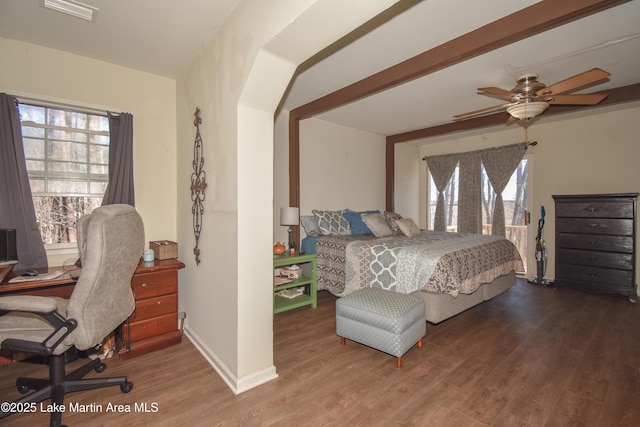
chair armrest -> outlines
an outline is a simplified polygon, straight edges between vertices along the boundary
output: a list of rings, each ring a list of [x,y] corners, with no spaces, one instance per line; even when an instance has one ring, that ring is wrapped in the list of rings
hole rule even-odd
[[[22,311],[40,313],[50,313],[56,310],[57,306],[56,300],[52,298],[39,296],[7,296],[0,298],[0,310],[11,311]]]
[[[34,313],[50,313],[55,310],[58,306],[55,299],[47,297],[42,297],[31,295],[12,295],[0,298],[0,310],[13,311],[28,311]]]
[[[49,323],[55,330],[41,342],[30,341],[17,338],[7,338],[0,344],[1,348],[16,351],[45,356],[51,355],[55,349],[77,326],[77,322],[73,319],[67,319],[58,313],[56,310],[58,306],[56,298],[36,296],[9,296],[5,297],[0,297],[0,311],[10,312],[15,311],[32,313],[39,316]]]

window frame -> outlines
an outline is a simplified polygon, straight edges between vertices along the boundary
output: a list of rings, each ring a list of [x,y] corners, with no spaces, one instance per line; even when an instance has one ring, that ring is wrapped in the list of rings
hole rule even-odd
[[[32,198],[41,197],[86,197],[96,199],[102,199],[109,180],[109,144],[110,136],[107,110],[90,108],[77,105],[73,105],[29,99],[19,98],[18,105],[21,116],[21,129],[28,127],[42,130],[42,136],[23,135],[23,146],[26,138],[35,140],[42,139],[42,158],[28,157],[25,145],[25,161],[40,161],[44,163],[42,171],[27,171],[32,192]],[[82,144],[84,149],[84,159],[79,162],[74,159],[50,160],[48,145],[60,142]],[[49,109],[86,115],[84,128],[62,126],[49,123]],[[82,178],[78,182],[85,181],[87,193],[72,191],[62,193],[53,191],[46,185],[47,180],[70,181],[78,178]],[[43,236],[43,242],[48,256],[71,255],[77,254],[77,242],[60,242],[46,243]],[[43,108],[44,119],[42,123],[22,118],[21,106]],[[85,134],[86,139],[82,141],[54,137],[49,133],[56,131]],[[75,164],[86,164],[86,171],[74,172],[64,166]],[[102,122],[97,129],[91,129],[89,116],[98,116]],[[42,179],[44,186],[44,191],[33,190],[32,179]],[[57,162],[62,165],[63,171],[51,171],[50,167],[53,162]],[[93,160],[92,149],[99,152],[103,152],[98,155],[98,162]],[[96,182],[103,191],[101,194],[94,191]]]

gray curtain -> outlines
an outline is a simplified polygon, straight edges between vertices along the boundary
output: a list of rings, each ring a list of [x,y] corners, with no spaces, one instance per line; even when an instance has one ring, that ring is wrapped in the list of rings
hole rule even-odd
[[[0,97],[0,228],[16,229],[18,262],[14,269],[19,270],[48,267],[47,256],[37,222],[26,166],[18,107],[16,98],[1,92]]]
[[[449,154],[447,155],[431,156],[426,158],[427,163],[435,184],[438,191],[438,196],[434,221],[434,231],[446,231],[446,224],[444,200],[444,195],[443,193],[453,173],[458,162],[459,154]]]
[[[103,198],[102,205],[117,204],[128,204],[135,207],[133,157],[133,116],[129,113],[121,113],[117,115],[108,112],[110,133],[109,156],[109,182]]]
[[[482,234],[481,185],[481,171],[482,157],[480,151],[476,151],[460,154],[459,171],[459,187],[458,210],[458,232],[462,232]]]
[[[502,194],[511,176],[524,156],[527,146],[524,142],[508,146],[499,147],[492,149],[482,150],[482,161],[490,181],[496,194],[492,226],[492,235],[506,236],[505,229],[505,225],[504,208]]]

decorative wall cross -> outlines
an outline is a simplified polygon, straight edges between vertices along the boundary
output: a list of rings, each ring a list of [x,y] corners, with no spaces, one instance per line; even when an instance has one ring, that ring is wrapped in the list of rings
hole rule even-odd
[[[194,125],[196,128],[196,135],[194,143],[194,159],[192,164],[193,170],[191,177],[191,197],[193,204],[192,208],[193,222],[193,227],[195,239],[195,246],[193,250],[195,257],[196,264],[199,265],[200,259],[199,239],[202,226],[202,218],[204,211],[203,202],[205,198],[205,190],[207,186],[206,179],[206,174],[203,168],[204,164],[203,149],[199,126],[201,124],[200,111],[197,106],[194,116]]]

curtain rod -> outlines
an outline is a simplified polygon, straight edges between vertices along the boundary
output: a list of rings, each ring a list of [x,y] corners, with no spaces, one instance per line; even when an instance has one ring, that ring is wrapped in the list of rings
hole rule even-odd
[[[96,108],[75,105],[61,102],[53,101],[45,101],[40,99],[32,98],[21,96],[15,96],[19,103],[34,105],[44,107],[50,107],[68,110],[78,111],[102,116],[107,116],[109,112],[108,110]],[[117,114],[111,113],[112,115],[117,116]]]
[[[508,145],[504,145],[506,146],[501,146],[493,147],[477,150],[468,151],[466,152],[452,153],[442,154],[444,155],[461,154],[465,154],[474,152],[478,152],[487,151],[500,148],[510,146]],[[539,143],[536,141],[528,141],[528,139],[524,140],[526,141],[520,143],[512,144],[510,145],[518,145],[523,144],[525,145],[525,149],[529,147],[530,146],[535,146]],[[423,158],[422,156],[422,161],[426,161],[429,156],[424,156]]]

